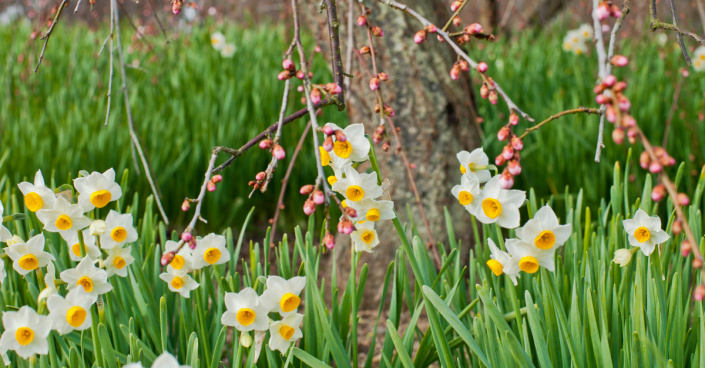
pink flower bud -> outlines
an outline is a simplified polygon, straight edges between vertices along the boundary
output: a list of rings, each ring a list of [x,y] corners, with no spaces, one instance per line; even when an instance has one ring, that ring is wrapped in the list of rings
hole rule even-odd
[[[187,232],[185,232],[181,234],[181,240],[185,242],[186,242],[190,241],[193,237],[191,233]]]
[[[185,199],[181,207],[182,211],[186,212],[187,211],[190,209],[190,201],[187,199]]]
[[[678,235],[681,234],[682,230],[682,223],[680,220],[676,219],[673,223],[671,229],[674,235]]]
[[[342,88],[341,86],[334,83],[328,83],[333,85],[330,91],[328,91],[332,94],[337,95],[341,93],[342,93]]]
[[[489,88],[486,83],[483,83],[483,84],[480,90],[481,97],[484,99],[487,99],[489,95]]]
[[[311,101],[314,104],[316,104],[320,102],[321,100],[321,92],[317,88],[313,88],[311,91],[310,95]]]
[[[498,101],[498,96],[496,91],[495,90],[491,90],[489,93],[489,97],[488,98],[491,104],[495,105]]]
[[[513,158],[514,154],[514,149],[510,146],[512,145],[506,145],[503,149],[502,154],[502,156],[505,160],[509,160]]]
[[[511,138],[511,144],[512,148],[516,151],[521,151],[523,148],[523,141],[517,136],[515,136]]]
[[[690,203],[689,197],[684,193],[678,193],[676,197],[677,202],[682,206],[688,206]]]
[[[597,96],[597,94],[601,94],[604,90],[604,86],[603,86],[600,84],[599,84],[594,87],[594,92]]]
[[[504,164],[506,161],[506,160],[501,153],[500,155],[496,156],[495,160],[495,164],[496,166],[500,166]]]
[[[632,127],[636,126],[636,120],[630,115],[626,115],[622,117],[622,125],[629,128]]]
[[[284,70],[278,74],[278,79],[282,81],[290,79],[292,76],[290,71],[286,70]]]
[[[419,44],[423,42],[426,38],[426,31],[422,30],[416,33],[414,37],[414,42],[417,44]]]
[[[481,73],[485,73],[488,69],[488,67],[486,63],[484,62],[480,62],[477,66],[477,70]]]
[[[359,54],[363,55],[371,53],[370,52],[370,48],[368,46],[364,46],[359,49]]]
[[[305,74],[304,71],[300,70],[296,72],[296,77],[301,80],[303,80],[305,78]]]
[[[316,203],[309,199],[305,201],[303,208],[304,213],[308,216],[314,213],[316,209]]]
[[[643,151],[640,155],[639,159],[640,165],[643,168],[641,169],[646,169],[649,167],[650,163],[651,162],[650,157],[647,151]]]
[[[440,43],[444,43],[445,41],[445,40],[441,35],[437,35],[437,39]]]
[[[324,141],[322,146],[325,151],[330,152],[332,149],[333,151],[334,143],[331,136],[328,136]]]
[[[692,267],[695,269],[699,269],[703,266],[703,262],[702,260],[698,258],[694,258],[692,261]]]
[[[690,254],[692,250],[692,246],[688,240],[684,240],[681,245],[680,250],[682,256],[684,257],[688,257]]]
[[[306,185],[305,185],[300,188],[300,194],[304,195],[308,195],[313,192],[314,188],[314,186],[310,184]]]
[[[210,180],[207,184],[207,190],[210,192],[212,192],[216,190],[216,184],[211,181]]]
[[[329,136],[334,134],[334,129],[330,126],[327,125],[323,127],[322,130],[325,135]]]
[[[459,79],[461,72],[461,68],[456,65],[455,65],[451,68],[450,72],[450,76],[452,80],[456,80]]]
[[[609,105],[606,109],[605,113],[606,119],[607,121],[611,123],[615,123],[617,119],[617,115],[615,110],[613,106],[611,105]]]
[[[664,185],[663,184],[659,184],[655,186],[654,186],[651,193],[651,199],[656,202],[659,202],[664,199],[667,193],[666,194],[666,189]]]
[[[303,85],[301,85],[297,87],[297,91],[300,92],[304,92],[305,89]]]
[[[357,22],[358,26],[365,26],[367,24],[367,20],[366,16],[362,15],[357,18]]]
[[[621,10],[618,6],[613,4],[610,10],[610,15],[615,18],[617,18],[621,17]]]
[[[347,235],[351,234],[354,230],[354,227],[352,222],[348,220],[347,220],[340,221],[343,223],[342,230],[343,230],[342,233]]]
[[[258,173],[257,173],[255,178],[257,181],[261,181],[265,179],[266,177],[266,173],[264,172],[260,172]]]
[[[345,210],[346,215],[350,218],[357,218],[357,211],[354,209],[350,207],[346,207]]]
[[[601,21],[607,19],[610,15],[610,9],[608,9],[607,3],[603,3],[599,5],[597,9],[595,9],[595,14],[597,18]]]
[[[467,72],[468,70],[469,72],[469,63],[465,60],[461,60],[457,62],[458,67],[463,71]]]
[[[435,25],[431,24],[426,27],[426,31],[429,33],[436,33],[437,31],[437,27]]]
[[[703,285],[698,285],[695,289],[693,295],[694,300],[699,301],[703,301],[701,300],[705,299],[705,286]]]
[[[461,18],[458,16],[457,16],[453,18],[452,24],[457,27],[460,26],[460,25],[462,22]]]
[[[370,80],[369,85],[370,89],[373,91],[375,91],[379,89],[380,84],[380,80],[378,77],[374,77]]]
[[[623,112],[628,112],[631,106],[630,102],[628,98],[622,95],[618,100],[618,105],[619,109]]]
[[[612,137],[613,141],[617,144],[621,144],[624,142],[625,134],[624,130],[620,128],[615,128],[612,132]]]
[[[315,190],[313,193],[312,198],[314,203],[318,205],[320,205],[324,203],[325,199],[323,192],[319,190]]]
[[[384,35],[383,29],[378,26],[375,26],[371,28],[371,32],[373,36],[378,37],[383,37]]]
[[[323,241],[325,245],[328,249],[333,249],[335,246],[335,238],[330,232],[326,232]]]
[[[651,162],[649,166],[649,171],[652,173],[658,173],[662,171],[662,166],[657,162]]]
[[[195,249],[197,245],[196,238],[192,238],[188,243],[189,248],[192,250],[194,250]]]
[[[347,137],[343,131],[341,130],[337,130],[336,132],[335,130],[335,135],[336,141],[343,142],[347,141]]]
[[[619,81],[614,85],[613,90],[616,92],[621,92],[627,89],[627,83],[624,81]]]
[[[284,59],[282,63],[283,68],[286,70],[292,71],[295,70],[295,66],[292,60],[288,59]]]
[[[605,104],[610,100],[603,94],[597,94],[595,98],[596,103],[601,104],[599,105]]]
[[[509,124],[513,125],[514,126],[518,125],[519,121],[519,117],[515,112],[511,112],[510,116],[509,117]]]
[[[380,80],[381,81],[388,81],[389,79],[389,78],[388,74],[384,72],[380,72],[378,75],[378,77]]]
[[[507,169],[510,175],[516,176],[520,174],[522,170],[520,163],[516,160],[512,160],[508,162]]]
[[[385,103],[383,111],[385,115],[392,117],[396,116],[395,115],[395,112],[393,108],[390,106],[386,104]]]
[[[510,132],[510,131],[509,127],[505,126],[501,128],[500,129],[497,134],[497,137],[499,141],[503,141],[507,139]]]
[[[603,85],[608,88],[614,86],[617,81],[616,77],[613,75],[607,75],[603,81]]]
[[[483,31],[483,27],[478,23],[473,23],[464,28],[464,32],[470,35],[473,35],[484,32]]]
[[[620,55],[616,55],[611,59],[611,63],[616,66],[619,67],[623,67],[627,65],[628,64],[628,60],[626,56]]]
[[[279,160],[283,159],[285,156],[285,150],[279,145],[275,145],[272,151],[273,156]]]
[[[218,183],[222,181],[223,179],[222,175],[218,174],[217,175],[213,175],[211,179],[214,183]]]
[[[178,15],[179,14],[181,10],[183,5],[183,1],[179,0],[176,0],[172,2],[172,11],[174,15]]]
[[[272,144],[273,144],[272,140],[268,139],[263,139],[263,140],[259,142],[259,147],[262,149],[267,149],[271,148]]]
[[[455,12],[462,4],[462,2],[457,0],[453,2],[450,7],[451,11]]]
[[[173,259],[175,255],[176,254],[172,251],[173,252],[167,252],[162,255],[160,262],[162,266],[165,266],[169,264]]]
[[[514,182],[513,176],[507,171],[503,172],[499,180],[499,184],[502,189],[509,189],[513,186]]]

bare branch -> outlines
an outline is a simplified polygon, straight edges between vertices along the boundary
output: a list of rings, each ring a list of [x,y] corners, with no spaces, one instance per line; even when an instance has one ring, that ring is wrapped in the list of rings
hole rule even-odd
[[[44,36],[40,37],[45,41],[40,54],[39,59],[34,71],[36,74],[38,71],[38,69],[44,57],[44,55],[47,45],[61,14],[63,10],[68,4],[68,0],[63,0],[59,6],[52,22],[51,26]]]

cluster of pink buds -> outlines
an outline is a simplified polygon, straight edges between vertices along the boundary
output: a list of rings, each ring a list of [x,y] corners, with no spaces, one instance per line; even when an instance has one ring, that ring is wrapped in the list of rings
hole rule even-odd
[[[216,184],[222,181],[222,175],[213,175],[211,179],[207,184],[207,190],[210,192],[212,192],[216,190]],[[183,206],[182,204],[182,208],[183,210]]]
[[[388,74],[384,72],[381,72],[375,76],[372,77],[369,83],[369,86],[372,91],[374,91],[378,90],[380,86],[380,82],[384,82],[389,80],[389,78]]]
[[[381,27],[371,25],[368,18],[367,19],[367,15],[360,15],[357,20],[358,27],[359,26],[364,27],[368,27],[368,28],[373,36],[378,37],[383,37],[384,33]]]
[[[495,158],[495,165],[500,166],[507,164],[501,175],[499,182],[501,187],[505,189],[511,188],[514,183],[514,177],[520,174],[522,170],[520,163],[520,151],[523,150],[523,141],[513,132],[512,127],[517,125],[519,121],[519,117],[515,112],[511,112],[508,123],[498,131],[497,135],[498,141],[508,141],[504,147],[501,154]]]
[[[286,154],[285,153],[284,149],[279,144],[275,144],[271,139],[263,139],[263,140],[259,142],[259,147],[262,149],[269,150],[276,159],[280,160],[284,158]]]
[[[452,80],[457,80],[460,76],[462,71],[463,72],[467,72],[470,70],[469,63],[465,60],[460,60],[456,61],[450,71],[450,76]]]
[[[488,99],[492,105],[497,104],[498,100],[498,95],[495,86],[495,84],[492,78],[488,76],[484,76],[484,80],[482,85],[480,89],[480,94],[483,99]],[[479,69],[480,64],[478,64]]]
[[[322,205],[325,201],[325,197],[323,192],[312,185],[308,184],[301,187],[300,190],[300,194],[309,196],[305,202],[303,208],[305,214],[310,215],[314,213],[317,205]]]
[[[624,93],[627,87],[627,83],[623,81],[619,81],[614,75],[608,75],[603,81],[594,88],[594,93],[596,94],[595,101],[599,104],[606,106],[605,113],[605,117],[608,122],[615,124],[615,128],[612,133],[612,137],[615,143],[619,144],[623,143],[626,135],[630,144],[634,144],[637,139],[638,128],[636,126],[636,121],[630,113],[631,103]],[[611,61],[613,65],[620,67],[628,65],[628,59],[624,56],[618,55],[613,57]]]
[[[172,6],[172,11],[174,15],[178,15],[180,13],[183,6],[184,2],[183,0],[173,0],[171,4]]]
[[[335,129],[329,125],[325,125],[322,129],[322,131],[326,137],[323,142],[322,146],[325,151],[329,152],[334,149],[334,144],[333,137],[338,142],[347,142],[347,137],[343,131],[339,129]],[[303,192],[300,194],[304,194]]]
[[[616,5],[611,3],[613,1],[602,1],[598,6],[596,10],[595,8],[595,13],[597,17],[600,21],[604,20],[610,17],[619,18],[621,17],[621,9]]]
[[[298,79],[304,79],[306,75],[303,70],[296,70],[296,67],[294,63],[291,59],[284,59],[282,63],[283,71],[278,74],[278,79],[284,81],[295,77]],[[313,77],[313,72],[308,73],[309,78]]]
[[[384,105],[383,112],[386,116],[393,117],[395,116],[395,112],[393,108],[389,105],[385,103]],[[378,104],[376,104],[374,108],[375,113],[379,113],[380,111],[380,105]]]
[[[333,249],[335,246],[335,238],[326,228],[326,232],[324,237],[323,240],[324,245],[329,249]]]
[[[267,176],[265,172],[260,172],[256,174],[255,179],[248,182],[248,185],[253,187],[254,189],[258,189],[263,186],[265,179],[266,181]]]
[[[651,197],[653,201],[658,202],[664,199],[667,195],[667,189],[664,184],[659,184],[654,186],[651,193]],[[676,194],[676,200],[680,206],[686,206],[690,204],[690,200],[687,194],[681,192]],[[675,224],[674,222],[674,234],[676,233]]]
[[[430,33],[435,33],[437,32],[437,28],[435,25],[431,24],[432,25],[429,25],[424,29],[417,32],[414,36],[414,43],[419,44],[426,40],[427,35]]]
[[[674,158],[668,154],[664,148],[658,146],[654,146],[653,149],[654,153],[656,156],[657,160],[653,160],[647,151],[642,152],[639,159],[641,167],[646,170],[648,169],[651,173],[658,173],[662,171],[664,167],[673,166],[676,162]]]

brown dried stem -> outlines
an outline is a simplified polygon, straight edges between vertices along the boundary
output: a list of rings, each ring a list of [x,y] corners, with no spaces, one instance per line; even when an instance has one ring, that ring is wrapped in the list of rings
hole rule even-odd
[[[531,132],[540,129],[544,125],[553,120],[555,120],[563,116],[571,114],[583,113],[592,114],[602,115],[602,110],[594,108],[579,107],[579,108],[564,111],[550,116],[550,117],[531,127],[527,128],[525,132],[517,138],[522,139],[527,136]]]

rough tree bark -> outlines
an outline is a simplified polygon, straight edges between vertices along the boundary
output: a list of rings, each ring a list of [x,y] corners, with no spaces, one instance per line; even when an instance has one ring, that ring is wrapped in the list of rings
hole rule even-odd
[[[467,224],[469,216],[461,206],[455,205],[450,190],[460,179],[459,165],[455,156],[461,149],[472,150],[480,145],[480,130],[476,122],[477,117],[472,86],[466,72],[460,80],[451,81],[449,71],[457,57],[447,45],[437,42],[435,35],[430,35],[427,41],[417,46],[413,41],[414,34],[422,28],[414,19],[401,12],[375,2],[369,2],[372,12],[369,19],[384,29],[384,37],[372,39],[378,51],[377,60],[380,72],[387,72],[391,79],[381,85],[385,103],[391,105],[395,111],[394,123],[400,130],[401,140],[410,162],[416,165],[413,175],[429,221],[433,237],[436,242],[446,240],[443,209],[446,205],[455,220],[456,229],[464,245],[469,244],[470,234]],[[390,193],[402,223],[409,223],[406,207],[410,207],[413,219],[424,243],[429,240],[401,157],[393,153],[397,143],[392,136],[392,148],[387,152],[383,152],[380,145],[375,146],[383,176],[391,180]],[[379,116],[372,112],[377,99],[368,86],[372,68],[369,55],[359,57],[354,53],[351,73],[354,77],[350,94],[347,100],[350,123],[364,123],[368,134],[372,134],[379,124]],[[382,287],[368,287],[382,281],[388,266],[400,245],[392,223],[386,220],[377,226],[381,242],[372,254],[362,254],[360,264],[369,264],[368,286],[363,299],[363,308],[377,308]],[[438,0],[410,0],[405,3],[442,27],[449,18],[448,4]],[[350,270],[349,241],[348,237],[339,237],[337,266],[340,279]],[[353,29],[356,50],[368,44],[366,33],[360,26]],[[361,13],[358,2],[353,0],[356,19]],[[340,4],[342,24],[346,18],[344,4]],[[343,55],[347,46],[343,42]],[[346,40],[347,36],[341,35],[341,40]]]

